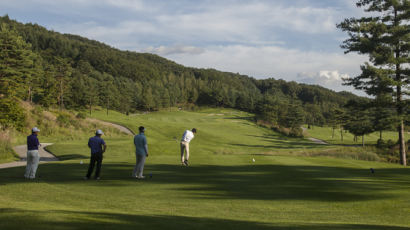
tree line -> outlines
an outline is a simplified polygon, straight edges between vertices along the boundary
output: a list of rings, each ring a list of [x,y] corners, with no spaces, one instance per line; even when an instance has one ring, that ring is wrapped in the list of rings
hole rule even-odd
[[[260,114],[261,118],[286,126],[293,125],[285,118],[295,112],[300,113],[297,125],[306,120],[313,124],[321,125],[328,123],[330,110],[334,107],[342,107],[348,99],[358,98],[354,95],[346,92],[337,93],[319,86],[306,85],[272,79],[258,80],[248,76],[209,69],[188,68],[153,54],[139,53],[115,49],[99,42],[77,36],[49,31],[39,25],[19,23],[6,16],[0,18],[1,27],[2,65],[6,67],[1,70],[4,98],[17,98],[39,104],[46,107],[55,106],[62,108],[75,109],[91,108],[96,105],[124,112],[133,112],[137,110],[146,110],[150,111],[174,106],[193,105],[219,106],[239,109]],[[273,110],[277,111],[275,115],[271,114]]]
[[[150,111],[177,106],[210,106],[234,108],[255,113],[258,120],[264,121],[277,128],[285,127],[290,130],[289,134],[297,136],[301,134],[301,125],[305,123],[311,127],[327,125],[342,130],[348,130],[358,136],[362,136],[371,131],[396,129],[398,111],[393,108],[391,93],[377,94],[375,100],[360,97],[348,92],[337,92],[315,85],[300,84],[272,78],[259,80],[243,75],[209,69],[188,68],[153,54],[131,52],[118,50],[100,42],[78,36],[50,31],[36,24],[23,24],[11,19],[7,16],[0,17],[0,104],[1,114],[0,123],[3,128],[11,127],[20,128],[24,122],[24,115],[18,105],[17,100],[25,100],[47,107],[58,107],[62,109],[91,109],[96,106],[127,113],[139,110]],[[355,87],[358,82],[350,82]]]

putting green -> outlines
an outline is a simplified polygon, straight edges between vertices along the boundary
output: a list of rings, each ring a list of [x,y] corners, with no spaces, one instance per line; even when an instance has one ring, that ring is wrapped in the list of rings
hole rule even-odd
[[[323,157],[302,157],[286,155],[290,152],[305,148],[313,151],[325,148],[305,140],[285,138],[267,129],[255,126],[249,119],[249,114],[232,110],[209,110],[200,112],[159,112],[141,115],[125,116],[111,111],[108,117],[102,112],[95,112],[94,117],[125,125],[134,130],[140,125],[146,126],[150,152],[145,168],[145,175],[152,174],[152,178],[137,180],[131,178],[135,157],[133,153],[132,137],[105,138],[109,148],[105,154],[102,171],[102,181],[83,181],[82,178],[87,170],[88,156],[87,140],[59,143],[49,148],[64,161],[40,165],[38,175],[42,177],[32,182],[22,179],[23,168],[0,169],[0,229],[135,229],[139,228],[152,229],[313,229],[321,230],[330,229],[410,229],[410,171],[398,165],[377,162],[361,161]],[[197,127],[198,132],[191,144],[190,167],[179,166],[179,140],[184,130]],[[278,151],[281,155],[261,155],[260,153]],[[370,168],[376,169],[373,175]]]

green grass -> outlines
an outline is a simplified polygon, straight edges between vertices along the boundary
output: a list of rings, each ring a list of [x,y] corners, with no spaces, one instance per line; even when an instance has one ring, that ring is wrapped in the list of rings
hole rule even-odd
[[[296,230],[309,229],[317,230],[340,229],[391,229],[395,230],[410,229],[410,170],[397,165],[377,162],[320,157],[295,156],[290,153],[304,149],[308,151],[325,151],[325,147],[315,145],[303,139],[287,139],[269,130],[256,126],[248,120],[249,114],[231,110],[208,110],[199,112],[162,112],[139,115],[125,116],[111,111],[108,117],[102,112],[93,114],[98,118],[128,125],[134,130],[140,125],[146,126],[150,152],[144,171],[147,176],[152,172],[153,177],[140,182],[130,178],[135,160],[131,137],[105,137],[108,149],[104,157],[101,181],[81,181],[87,169],[89,151],[86,145],[87,140],[76,140],[59,143],[49,147],[64,161],[40,165],[38,174],[42,177],[34,181],[22,180],[23,168],[2,169],[0,179],[0,229],[236,229],[292,229]],[[199,132],[191,143],[191,167],[180,167],[179,162],[179,150],[178,141],[184,130],[197,127]],[[278,155],[259,154],[266,152],[278,152]],[[371,167],[376,169],[376,174],[369,173]]]
[[[362,145],[362,136],[358,137],[358,141],[354,143],[354,135],[348,132],[344,131],[343,134],[343,142],[341,139],[341,134],[340,129],[335,129],[334,136],[332,139],[332,127],[320,127],[316,126],[311,129],[306,129],[307,136],[319,139],[331,144],[346,145]],[[380,137],[379,132],[374,132],[364,136],[365,145],[375,145]],[[386,140],[392,139],[395,143],[398,139],[398,132],[388,131],[383,131],[382,136],[383,140],[388,141]],[[409,139],[410,137],[407,132],[405,135],[405,140]]]
[[[26,116],[26,128],[22,131],[11,129],[2,130],[0,134],[0,163],[5,163],[19,160],[17,154],[13,151],[12,146],[21,145],[26,144],[26,137],[31,134],[31,127],[40,127],[39,139],[42,143],[55,143],[74,140],[83,140],[88,138],[88,136],[93,134],[97,128],[97,124],[88,120],[76,118],[77,111],[69,111],[65,110],[61,111],[55,109],[45,110],[40,106],[31,104],[26,102],[21,102],[21,104],[24,109]],[[107,136],[113,137],[124,136],[118,129],[107,126],[100,126],[98,123],[98,128],[104,129]],[[58,122],[58,118],[59,114],[64,114],[66,124],[62,124]]]
[[[93,113],[93,117],[103,120],[115,122],[126,126],[137,132],[140,125],[146,128],[146,134],[149,139],[153,152],[158,153],[167,153],[174,154],[178,152],[179,142],[183,132],[187,129],[197,128],[198,132],[195,139],[195,144],[196,152],[202,154],[254,154],[273,151],[278,152],[285,152],[294,150],[323,148],[323,146],[301,138],[291,138],[283,136],[266,128],[256,126],[252,120],[253,115],[248,113],[235,110],[223,109],[209,109],[197,112],[192,112],[180,111],[168,112],[164,111],[146,114],[142,114],[126,116],[116,112],[110,112],[108,116],[102,111],[97,111]]]

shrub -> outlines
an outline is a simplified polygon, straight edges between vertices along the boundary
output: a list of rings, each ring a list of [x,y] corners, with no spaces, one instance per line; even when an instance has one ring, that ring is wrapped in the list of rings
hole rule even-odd
[[[20,131],[22,131],[25,125],[26,117],[24,113],[24,110],[19,106],[17,102],[11,99],[3,99],[3,97],[0,101],[0,125],[3,129],[11,127],[13,127]]]
[[[387,148],[388,147],[386,142],[382,139],[378,139],[377,142],[376,146],[378,147],[376,148],[384,149],[382,148]]]
[[[58,126],[65,127],[69,127],[71,123],[71,119],[70,115],[62,113],[60,114],[59,114],[57,118],[57,123],[60,125]]]
[[[82,112],[79,112],[76,116],[76,118],[81,119],[85,119],[86,117],[86,113]]]
[[[287,128],[279,126],[280,127],[274,127],[273,129],[278,132],[286,136],[289,136],[290,130]]]
[[[33,114],[40,116],[42,116],[43,112],[43,110],[41,106],[35,106],[32,111]]]
[[[290,137],[303,137],[303,129],[299,127],[293,127],[295,128],[291,128],[289,134]]]
[[[390,148],[394,147],[395,143],[393,140],[389,139],[386,144],[388,148]]]
[[[11,143],[11,135],[9,130],[5,130],[1,132],[0,133],[0,162],[3,161],[7,161],[11,159],[16,158],[16,156],[13,156],[14,151],[13,151]]]

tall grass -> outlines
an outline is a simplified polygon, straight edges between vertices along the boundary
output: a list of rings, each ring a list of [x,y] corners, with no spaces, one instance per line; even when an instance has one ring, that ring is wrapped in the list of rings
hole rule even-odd
[[[12,148],[12,145],[11,130],[2,130],[4,131],[0,132],[0,163],[6,162],[18,159],[15,154]]]
[[[78,116],[78,112],[65,110],[50,109],[46,110],[40,106],[31,104],[26,102],[21,102],[21,106],[24,110],[26,118],[25,130],[21,132],[12,129],[4,130],[0,133],[0,163],[9,162],[18,159],[13,150],[12,146],[25,144],[26,140],[26,136],[31,134],[31,128],[36,127],[40,128],[39,138],[40,142],[53,142],[81,140],[94,135],[95,130],[100,129],[104,130],[104,136],[109,137],[117,137],[125,135],[116,128],[99,123],[86,118],[83,116]]]
[[[285,154],[283,152],[271,151],[261,153],[260,155],[289,155],[295,156],[314,157],[328,157],[346,159],[358,160],[373,161],[387,161],[378,155],[375,147],[336,147],[332,146],[328,148],[318,149],[307,149],[293,150],[289,151]],[[260,154],[255,154],[258,155]]]

